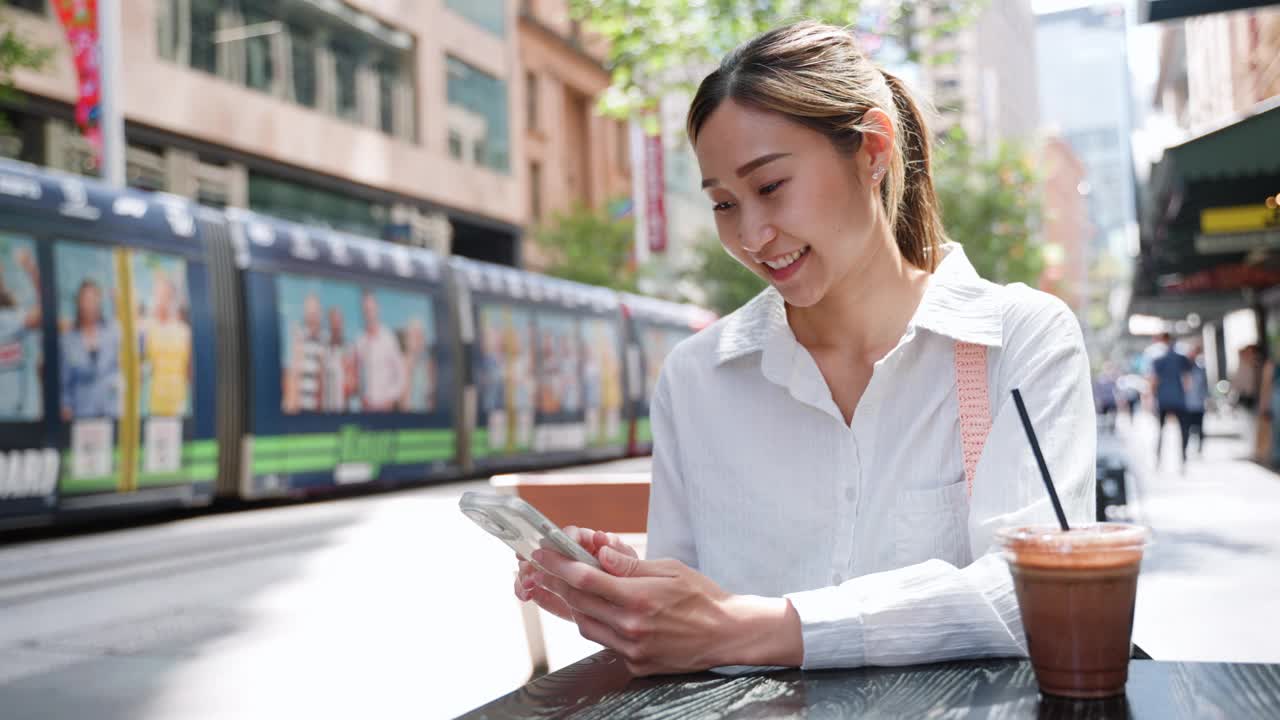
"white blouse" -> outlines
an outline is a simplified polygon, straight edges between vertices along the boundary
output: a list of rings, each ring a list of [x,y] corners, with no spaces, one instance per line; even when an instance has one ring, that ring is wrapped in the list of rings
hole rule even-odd
[[[648,529],[648,557],[680,559],[734,593],[789,598],[802,622],[805,668],[914,664],[977,656],[1024,656],[1027,649],[1010,576],[1001,554],[993,552],[993,531],[1005,525],[1056,521],[1010,392],[1020,388],[1069,521],[1080,524],[1093,519],[1096,429],[1089,365],[1078,321],[1061,300],[1019,284],[1003,287],[981,280],[958,245],[950,244],[902,338],[875,367],[850,424],[846,426],[815,361],[790,331],[781,294],[769,287],[747,305],[677,346],[666,360],[652,403],[654,458]],[[976,469],[971,498],[964,477],[954,363],[955,341],[986,345],[993,425]]]

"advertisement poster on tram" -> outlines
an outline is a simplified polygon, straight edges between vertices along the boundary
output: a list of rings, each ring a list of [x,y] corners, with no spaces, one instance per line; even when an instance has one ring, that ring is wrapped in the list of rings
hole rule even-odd
[[[527,451],[532,448],[535,411],[535,338],[532,314],[528,309],[505,303],[482,303],[479,307],[479,358],[477,382],[479,407],[475,446],[472,451],[478,456],[505,454]]]
[[[583,374],[584,403],[587,444],[593,446],[621,443],[625,441],[622,419],[623,394],[622,387],[622,375],[619,351],[618,330],[616,323],[606,318],[589,318],[583,320],[584,351]]]
[[[315,277],[281,274],[277,279],[282,385],[282,411],[289,415],[301,413],[429,413],[441,402],[435,353],[437,334],[432,302],[429,296]]]
[[[29,237],[0,232],[0,423],[29,422],[40,420],[43,416],[42,384],[40,380],[42,337],[41,324],[42,312],[40,296],[41,280],[33,241]]]

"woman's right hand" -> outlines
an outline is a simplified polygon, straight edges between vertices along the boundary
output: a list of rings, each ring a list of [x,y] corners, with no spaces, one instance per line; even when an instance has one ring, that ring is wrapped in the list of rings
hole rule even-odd
[[[536,585],[531,577],[537,569],[534,565],[517,555],[518,565],[518,573],[514,585],[515,596],[522,602],[533,601],[544,610],[565,620],[573,622],[572,612],[566,603],[558,596]],[[598,555],[599,550],[606,546],[633,557],[639,557],[634,548],[619,539],[616,534],[571,526],[567,526],[562,529],[570,538],[577,542],[594,557]]]

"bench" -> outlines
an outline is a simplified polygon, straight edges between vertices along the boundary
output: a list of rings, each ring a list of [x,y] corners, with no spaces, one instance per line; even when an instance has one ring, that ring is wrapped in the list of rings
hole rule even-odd
[[[570,525],[617,533],[643,557],[651,476],[647,473],[627,474],[509,474],[493,476],[489,482],[496,492],[515,495],[532,505],[560,528]],[[533,668],[532,677],[544,676],[549,669],[539,610],[534,602],[525,602],[521,609]]]

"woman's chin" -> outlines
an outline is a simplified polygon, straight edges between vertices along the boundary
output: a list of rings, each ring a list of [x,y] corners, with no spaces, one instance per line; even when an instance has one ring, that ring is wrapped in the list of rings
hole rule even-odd
[[[776,287],[788,305],[798,308],[807,308],[812,307],[820,302],[823,294],[816,288],[810,285],[798,286],[789,286]]]

